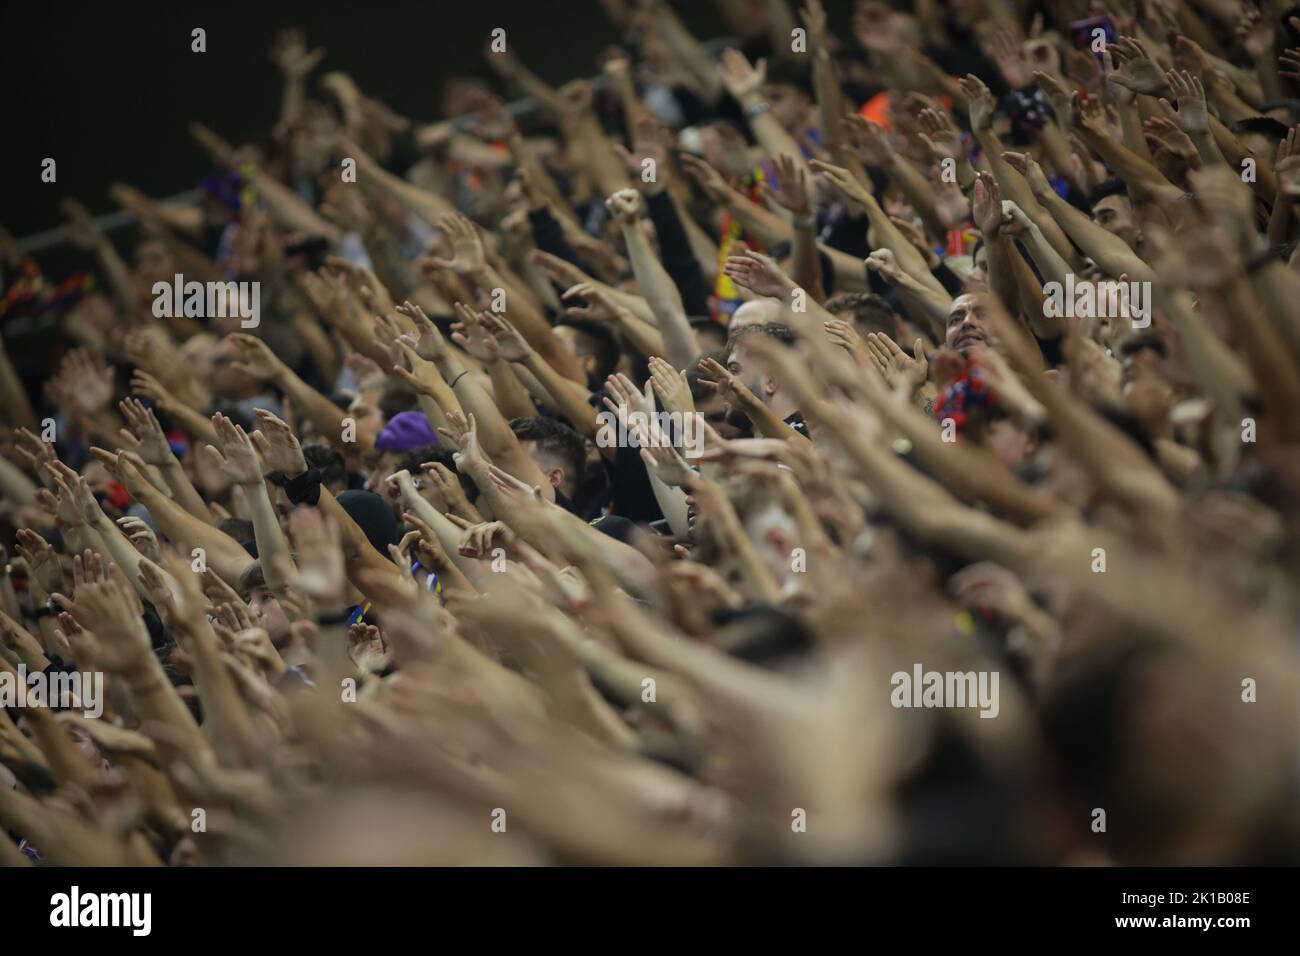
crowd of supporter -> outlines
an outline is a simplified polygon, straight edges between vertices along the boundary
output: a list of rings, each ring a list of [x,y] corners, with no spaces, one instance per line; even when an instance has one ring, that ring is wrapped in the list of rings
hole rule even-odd
[[[463,37],[484,47],[484,74],[450,78],[420,116],[402,116],[291,29],[269,51],[283,78],[281,117],[271,131],[190,129],[213,168],[192,205],[150,198],[148,181],[112,188],[132,230],[108,235],[76,200],[61,206],[82,270],[53,276],[3,233],[0,315],[0,864],[1257,864],[1300,860],[1297,622],[1300,616],[1300,16],[1274,0],[929,0],[824,11],[821,0],[715,0],[730,36],[694,37],[668,0],[603,0],[581,16],[604,15],[623,40],[558,87],[528,69],[529,36]],[[76,690],[44,701],[13,689],[62,681]]]

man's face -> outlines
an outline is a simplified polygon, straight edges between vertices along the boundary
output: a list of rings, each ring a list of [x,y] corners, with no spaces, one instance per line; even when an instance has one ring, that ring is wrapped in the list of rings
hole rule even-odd
[[[212,388],[214,366],[213,362],[219,343],[216,337],[206,333],[200,333],[187,340],[180,348],[188,372],[198,381],[207,387]]]
[[[793,86],[780,83],[770,83],[763,86],[763,96],[770,106],[772,115],[787,132],[795,133],[803,126],[810,103],[808,96]]]
[[[552,487],[568,493],[565,486],[569,477],[564,463],[554,456],[541,451],[537,443],[532,441],[523,441],[521,446],[551,483]]]
[[[362,393],[352,400],[348,409],[348,416],[355,420],[358,435],[369,435],[372,440],[378,437],[384,425],[383,415],[378,406],[379,392],[371,390]]]
[[[748,171],[749,163],[744,140],[738,132],[726,123],[715,123],[701,129],[701,144],[703,152],[703,158],[726,178],[738,177]]]
[[[1057,499],[1065,502],[1079,509],[1083,509],[1087,507],[1092,497],[1092,483],[1086,470],[1080,462],[1064,450],[1057,446],[1050,446],[1038,453],[1038,457],[1045,463],[1045,478],[1043,486],[1047,492]]]
[[[697,411],[703,416],[705,421],[719,433],[724,440],[730,440],[744,437],[745,432],[729,419],[727,414],[728,406],[723,397],[713,392],[706,398],[696,403]]]
[[[150,289],[158,282],[172,283],[177,272],[175,260],[162,242],[150,239],[142,242],[138,245],[136,253],[137,261],[137,273]]]
[[[733,349],[727,360],[728,367],[747,388],[766,405],[776,390],[776,384],[767,373],[766,365],[750,352],[743,337]]]
[[[554,328],[555,334],[572,354],[578,359],[585,374],[590,378],[596,372],[598,360],[594,351],[590,346],[590,340],[576,329],[568,326],[560,325]]]
[[[1177,393],[1163,373],[1161,367],[1162,359],[1154,349],[1143,348],[1125,359],[1123,371],[1123,395],[1128,412],[1153,432],[1159,433],[1163,425],[1167,423],[1169,411],[1177,401]]]
[[[111,336],[121,325],[112,302],[108,297],[101,293],[95,292],[88,295],[82,302],[80,308],[80,313],[93,328],[106,336]]]
[[[1104,198],[1092,207],[1092,218],[1095,223],[1123,240],[1131,246],[1135,243],[1138,231],[1131,202],[1127,196],[1119,195],[1112,195]]]
[[[972,268],[965,281],[965,288],[971,288],[986,289],[988,282],[987,247],[982,244],[974,254]]]
[[[382,496],[386,495],[387,478],[394,473],[404,457],[403,453],[392,451],[383,451],[378,453],[370,464],[370,471],[366,483],[366,489]],[[417,472],[412,477],[419,477]]]
[[[953,300],[947,319],[946,344],[966,357],[971,350],[981,345],[991,345],[993,340],[987,326],[987,293],[966,293]]]
[[[1271,157],[1276,153],[1277,145],[1270,137],[1259,133],[1237,133],[1237,138],[1248,154],[1257,157]]]
[[[982,443],[1005,465],[1012,470],[1019,467],[1030,455],[1034,447],[1034,441],[1031,435],[1004,418],[993,423],[985,430]]]
[[[278,600],[271,591],[264,587],[257,587],[250,592],[248,600],[249,607],[261,627],[266,631],[274,646],[281,648],[290,635],[288,619]]]

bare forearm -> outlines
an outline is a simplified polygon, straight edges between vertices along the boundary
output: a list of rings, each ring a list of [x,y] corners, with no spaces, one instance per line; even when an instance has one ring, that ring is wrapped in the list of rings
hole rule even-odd
[[[411,264],[401,254],[387,228],[376,217],[363,237],[365,248],[374,266],[376,274],[397,302],[410,297],[411,290],[423,282]]]
[[[530,305],[525,295],[509,285],[505,279],[490,266],[468,277],[478,288],[486,290],[503,289],[507,298],[506,315],[531,346],[538,351],[564,375],[578,381],[584,380],[584,374],[575,356],[565,347],[543,315]]]
[[[291,230],[301,231],[313,236],[323,236],[336,244],[341,237],[340,231],[332,224],[320,216],[297,196],[293,191],[259,169],[253,173],[253,182],[260,197],[264,200],[271,215],[279,224]]]
[[[383,192],[429,225],[436,228],[443,216],[457,212],[455,208],[440,196],[423,189],[387,171],[361,150],[350,145],[351,155],[356,157],[359,175],[363,176],[366,190],[373,188]]]
[[[1264,318],[1261,303],[1248,283],[1243,280],[1232,284],[1225,292],[1223,299],[1247,358],[1252,367],[1260,399],[1278,432],[1287,435],[1293,440],[1300,436],[1300,425],[1296,421],[1293,410],[1300,405],[1300,371],[1286,341],[1274,326]]]
[[[658,329],[629,310],[622,314],[616,321],[619,330],[626,336],[633,348],[645,356],[663,356],[667,354],[667,348],[662,335]]]
[[[223,580],[232,585],[237,583],[241,574],[254,560],[238,542],[215,527],[193,516],[176,502],[151,487],[136,497],[146,507],[159,528],[168,538],[188,549],[202,548],[206,556],[206,562]]]
[[[532,417],[536,412],[526,388],[512,370],[511,364],[499,359],[487,365],[489,377],[492,385],[494,400],[504,416],[508,419]]]
[[[163,411],[177,421],[194,443],[217,444],[218,439],[210,420],[189,405],[178,400],[170,400],[159,403]]]
[[[158,738],[159,746],[172,753],[185,754],[189,761],[209,750],[208,744],[191,713],[174,688],[157,657],[151,654],[143,658],[139,666],[123,676],[130,691],[135,708],[142,721],[154,721],[172,732]]]
[[[203,707],[205,729],[222,764],[228,766],[251,766],[262,749],[257,732],[233,677],[221,659],[215,634],[205,617],[185,624],[190,636],[187,646],[194,664],[196,684]],[[264,561],[263,566],[270,578],[270,561]]]
[[[18,468],[6,459],[0,457],[0,489],[3,493],[5,499],[19,505],[24,506],[30,505],[34,500],[38,486],[25,474]]]
[[[38,425],[35,414],[2,342],[0,342],[0,397],[4,420],[14,426],[38,430]]]
[[[597,431],[597,412],[588,401],[590,394],[586,388],[560,375],[536,352],[531,352],[523,363],[524,368],[532,374],[554,404],[570,419],[575,429],[586,437],[594,438]]]
[[[573,125],[571,139],[583,166],[591,176],[598,190],[604,195],[610,195],[630,185],[626,171],[618,159],[594,114],[586,113],[579,117]]]
[[[791,278],[818,303],[824,302],[827,298],[822,278],[821,261],[819,256],[813,224],[796,223],[794,233],[791,263]]]
[[[699,346],[684,311],[680,294],[669,275],[651,249],[644,235],[635,223],[622,227],[639,290],[649,303],[653,312],[667,352],[666,358],[676,367],[688,367],[699,356]]]
[[[787,132],[766,107],[766,103],[759,94],[753,94],[742,100],[740,105],[745,112],[754,137],[770,157],[789,156],[804,170],[805,174],[809,172],[800,146],[791,134]]]
[[[1109,137],[1084,129],[1080,133],[1087,146],[1097,154],[1129,188],[1130,194],[1139,200],[1146,197],[1165,202],[1178,201],[1183,192],[1166,179],[1153,164],[1128,148],[1125,144],[1117,142]]]
[[[1133,251],[1126,242],[1091,221],[1089,217],[1049,190],[1038,198],[1069,237],[1109,275],[1115,277],[1127,273],[1130,279],[1152,281],[1155,277],[1151,270]]]
[[[347,416],[344,410],[304,381],[286,366],[281,365],[273,382],[289,397],[300,414],[313,425],[322,436],[333,445],[345,451],[350,450],[343,440],[344,428]],[[363,451],[373,446],[373,435],[356,430],[355,441]]]
[[[915,280],[920,285],[933,288],[937,292],[944,292],[943,287],[932,275],[925,260],[920,253],[893,223],[874,197],[868,197],[866,213],[870,222],[872,246],[883,247],[891,251],[900,268]]]
[[[164,481],[178,503],[193,516],[206,523],[215,525],[216,521],[207,504],[192,483],[184,469],[173,456],[161,466],[160,470]]]
[[[1065,233],[1033,193],[1028,183],[1023,176],[1003,159],[1003,146],[998,137],[990,132],[977,132],[976,135],[984,149],[985,159],[998,184],[1004,199],[1014,201],[1043,231],[1044,236],[1061,257],[1070,263],[1077,263],[1077,255]]]
[[[278,516],[272,504],[264,481],[254,485],[245,486],[250,505],[256,545],[268,589],[278,597],[283,597],[288,591],[289,581],[286,575],[292,571],[289,546]]]

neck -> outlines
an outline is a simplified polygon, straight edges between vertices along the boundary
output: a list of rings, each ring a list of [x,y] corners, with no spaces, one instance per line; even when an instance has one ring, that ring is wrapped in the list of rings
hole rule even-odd
[[[773,414],[782,419],[786,419],[798,410],[797,404],[784,395],[779,392],[772,396],[767,403]]]

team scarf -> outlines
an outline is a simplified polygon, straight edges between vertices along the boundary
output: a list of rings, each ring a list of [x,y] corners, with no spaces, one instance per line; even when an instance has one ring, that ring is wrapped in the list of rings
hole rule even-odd
[[[53,311],[70,307],[82,299],[94,289],[94,280],[92,275],[85,273],[77,273],[56,284],[49,282],[43,275],[36,261],[30,257],[23,260],[19,270],[20,274],[11,284],[0,301],[0,320],[13,316],[36,318]]]
[[[738,245],[754,249],[760,248],[758,242],[747,234],[743,224],[728,210],[724,215],[718,255],[718,274],[714,289],[714,316],[721,321],[727,318],[744,302],[739,289],[724,270],[727,258],[738,251]],[[762,183],[766,182],[768,177],[762,168],[757,168],[746,174],[735,187],[749,200],[759,205],[763,203]]]
[[[965,368],[945,389],[936,403],[934,410],[935,418],[939,421],[951,420],[958,435],[963,435],[971,414],[978,409],[991,407],[997,404],[997,396],[988,385],[983,368],[976,359],[969,359]]]

